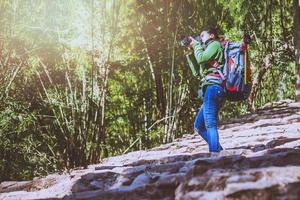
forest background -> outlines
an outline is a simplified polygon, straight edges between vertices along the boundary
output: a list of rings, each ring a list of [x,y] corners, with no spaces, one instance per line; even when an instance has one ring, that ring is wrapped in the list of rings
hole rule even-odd
[[[182,36],[199,34],[203,27],[212,26],[217,27],[226,35],[226,39],[237,42],[241,41],[243,32],[251,33],[253,40],[250,48],[253,76],[253,89],[248,101],[238,103],[226,102],[219,120],[225,120],[253,110],[269,102],[295,98],[295,85],[294,10],[297,0],[204,0],[200,1],[194,0],[47,0],[1,0],[0,7],[0,180],[24,180],[54,172],[67,170],[78,167],[85,167],[89,164],[99,162],[107,156],[119,155],[131,151],[150,148],[160,144],[170,142],[186,133],[193,133],[193,120],[202,100],[196,96],[199,80],[191,75],[185,59],[184,51],[179,42]]]

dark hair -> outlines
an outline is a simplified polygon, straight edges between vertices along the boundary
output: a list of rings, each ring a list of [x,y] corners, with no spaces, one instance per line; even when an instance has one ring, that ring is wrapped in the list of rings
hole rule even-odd
[[[209,27],[205,28],[202,30],[205,31],[209,34],[213,34],[214,35],[214,39],[219,39],[218,32],[217,28]]]

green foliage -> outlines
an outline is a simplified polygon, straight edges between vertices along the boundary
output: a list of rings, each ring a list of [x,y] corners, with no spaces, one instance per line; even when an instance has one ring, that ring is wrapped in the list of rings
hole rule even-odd
[[[0,135],[1,162],[1,177],[6,180],[13,179],[19,179],[30,178],[33,176],[45,175],[50,171],[54,171],[58,169],[55,165],[55,158],[52,152],[47,151],[51,144],[47,142],[52,140],[49,136],[41,134],[37,127],[36,121],[37,119],[37,113],[29,111],[27,106],[23,105],[22,102],[17,102],[10,98],[7,104],[3,105],[1,114],[0,115],[0,128],[1,126]]]

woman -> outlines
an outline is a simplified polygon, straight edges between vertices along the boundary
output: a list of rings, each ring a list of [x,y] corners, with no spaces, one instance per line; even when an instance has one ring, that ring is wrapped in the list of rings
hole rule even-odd
[[[187,56],[189,65],[194,75],[198,75],[202,78],[200,86],[203,99],[203,103],[200,108],[195,119],[194,123],[194,127],[195,131],[199,133],[202,137],[208,144],[210,152],[218,152],[223,150],[219,142],[219,136],[217,126],[218,116],[218,112],[223,104],[224,102],[225,93],[222,85],[224,78],[220,72],[223,66],[224,61],[223,57],[223,51],[220,43],[218,40],[218,35],[216,29],[208,28],[201,32],[200,36],[202,43],[190,37],[191,42],[189,47],[193,49],[194,57],[194,62],[192,59],[192,55]]]

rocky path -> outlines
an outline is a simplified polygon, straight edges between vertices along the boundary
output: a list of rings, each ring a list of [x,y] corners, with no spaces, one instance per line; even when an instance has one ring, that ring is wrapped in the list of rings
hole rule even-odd
[[[84,170],[74,170],[70,174],[60,175],[55,174],[25,182],[1,182],[0,187],[0,199],[119,199],[162,199],[167,200],[176,199],[180,200],[193,199],[300,199],[300,104],[286,101],[268,105],[253,114],[245,115],[227,122],[220,126],[220,141],[225,150],[216,156],[208,153],[207,146],[199,135],[185,135],[171,143],[162,145],[147,151],[138,151],[119,156],[107,158],[100,164],[90,166]]]

